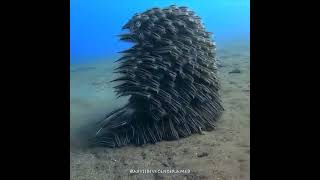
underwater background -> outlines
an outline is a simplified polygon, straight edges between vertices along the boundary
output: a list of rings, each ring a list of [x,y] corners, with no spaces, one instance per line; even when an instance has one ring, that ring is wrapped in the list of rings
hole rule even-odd
[[[244,0],[97,0],[70,0],[70,180],[94,179],[98,180],[113,179],[135,179],[148,180],[173,179],[177,180],[188,179],[219,180],[250,180],[250,0]],[[218,74],[221,84],[221,89],[220,93],[225,110],[214,131],[194,135],[174,141],[165,141],[140,147],[130,146],[115,149],[101,148],[87,148],[86,141],[94,131],[90,126],[112,111],[123,106],[127,101],[126,97],[117,99],[113,88],[114,84],[110,83],[116,76],[112,70],[118,66],[114,62],[119,56],[118,52],[130,48],[132,44],[120,41],[117,36],[123,32],[120,28],[136,13],[140,13],[154,7],[163,8],[173,4],[180,6],[187,6],[201,18],[207,31],[212,32],[216,42],[218,65]],[[183,174],[133,174],[129,172],[133,170],[160,170],[171,169],[178,170],[189,169],[191,173]]]
[[[214,38],[217,43],[217,48],[221,44],[238,40],[249,40],[250,26],[250,0],[115,0],[70,0],[70,34],[71,50],[70,54],[71,64],[81,63],[103,58],[115,56],[118,52],[132,46],[128,43],[119,41],[117,35],[121,33],[122,26],[136,13],[140,13],[153,7],[165,7],[174,4],[178,6],[186,6],[195,11],[197,15],[201,17],[207,31],[214,33]]]

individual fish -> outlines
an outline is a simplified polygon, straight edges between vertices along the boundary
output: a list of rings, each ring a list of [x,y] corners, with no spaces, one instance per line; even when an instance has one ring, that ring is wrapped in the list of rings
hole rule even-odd
[[[155,98],[151,97],[153,98],[150,98],[150,99],[153,105],[154,104],[157,108],[161,107],[161,102]],[[158,89],[158,91],[159,91],[159,90]]]
[[[173,23],[172,22],[170,19],[164,18],[163,20],[162,18],[162,22],[164,25],[171,26],[172,26]]]
[[[169,127],[172,134],[172,137],[175,139],[179,139],[179,137],[178,133],[175,128],[173,124],[171,119],[169,119],[168,123],[169,121]]]
[[[160,40],[161,38],[162,37],[158,34],[154,32],[151,32],[151,36],[156,40]]]
[[[135,28],[140,28],[141,26],[141,21],[136,21],[135,24]]]
[[[125,50],[117,52],[120,53],[129,54],[134,53],[140,50],[140,48],[136,49],[137,48],[132,48]]]
[[[117,60],[113,62],[125,61],[128,61],[135,60],[135,57],[130,55],[127,55],[123,56]]]
[[[151,35],[151,30],[148,28],[144,28],[142,31],[143,33],[147,35]]]
[[[172,9],[177,9],[177,6],[175,5],[170,5],[169,8]]]
[[[192,45],[192,41],[190,37],[186,36],[181,36],[180,41],[184,42],[186,45]]]
[[[136,39],[133,34],[121,34],[123,35],[118,35],[120,36],[120,40],[131,42],[136,42]]]
[[[139,59],[143,61],[144,62],[150,62],[154,63],[156,61],[155,57],[151,56],[143,55],[145,56],[140,57]]]
[[[141,18],[142,21],[146,21],[149,20],[149,16],[145,15],[142,15]]]
[[[173,21],[173,24],[180,26],[182,26],[186,27],[186,24],[183,20],[177,19]]]
[[[123,29],[129,29],[131,25],[132,21],[128,21],[122,28]]]
[[[166,31],[164,27],[160,25],[156,25],[155,28],[155,30],[161,34],[165,34],[166,32]]]
[[[187,27],[186,28],[185,26],[184,31],[193,36],[194,34],[193,30],[191,28]]]
[[[160,43],[164,44],[165,45],[172,45],[173,43],[173,41],[169,39],[165,38],[161,38]]]
[[[154,15],[150,17],[150,20],[154,22],[156,22],[160,19],[156,16]]]
[[[151,142],[153,143],[156,143],[158,140],[153,132],[150,127],[147,127],[147,131],[151,138]]]
[[[187,8],[189,7],[184,6],[180,6],[179,9],[186,11],[190,10]]]
[[[148,42],[143,42],[145,43],[142,43],[143,48],[150,49],[151,49],[155,46],[153,44]]]

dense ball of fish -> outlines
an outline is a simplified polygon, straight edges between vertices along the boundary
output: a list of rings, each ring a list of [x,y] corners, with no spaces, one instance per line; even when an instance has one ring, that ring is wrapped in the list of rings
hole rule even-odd
[[[110,114],[120,118],[112,118],[103,128],[108,129],[97,138],[97,143],[111,147],[122,146],[130,143],[139,145],[149,143],[154,143],[163,140],[172,140],[191,135],[193,133],[200,133],[204,130],[212,130],[215,126],[215,122],[220,116],[223,109],[218,92],[219,88],[215,55],[215,44],[212,40],[211,33],[206,32],[200,18],[186,7],[180,7],[172,6],[163,9],[154,8],[140,14],[135,14],[131,20],[123,26],[123,29],[128,29],[129,33],[120,35],[120,39],[126,41],[134,43],[133,47],[122,52],[123,56],[118,61],[120,64],[115,73],[120,73],[120,77],[114,80],[120,83],[115,88],[118,96],[130,96],[129,103],[125,106]]]

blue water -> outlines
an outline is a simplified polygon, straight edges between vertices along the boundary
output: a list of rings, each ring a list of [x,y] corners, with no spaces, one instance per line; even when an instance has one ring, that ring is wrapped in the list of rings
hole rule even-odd
[[[119,41],[117,35],[121,33],[121,28],[135,13],[144,11],[155,6],[160,7],[165,7],[174,4],[178,6],[187,6],[202,18],[207,31],[215,33],[213,34],[218,46],[223,43],[233,41],[248,40],[250,32],[250,0],[91,0],[71,0],[70,3],[70,43],[70,54],[71,64],[89,62],[99,58],[110,57],[116,56],[118,51],[120,51],[131,46],[130,44]]]

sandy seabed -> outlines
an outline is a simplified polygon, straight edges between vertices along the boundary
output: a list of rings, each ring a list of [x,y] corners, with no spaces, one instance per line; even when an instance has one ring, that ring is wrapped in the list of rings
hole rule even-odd
[[[71,180],[111,180],[115,179],[122,180],[164,180],[168,179],[183,180],[248,180],[250,172],[250,46],[249,41],[240,41],[221,46],[216,50],[219,61],[219,74],[221,81],[221,94],[225,110],[222,117],[218,123],[216,130],[195,135],[175,141],[163,141],[154,145],[150,144],[142,147],[130,146],[112,149],[108,148],[88,148],[84,145],[83,141],[91,131],[88,125],[98,120],[107,113],[125,104],[127,98],[116,99],[112,88],[114,84],[106,83],[114,78],[112,71],[116,66],[111,60],[98,61],[94,63],[77,65],[71,65],[70,96],[70,104],[71,108],[70,117],[70,168]],[[173,170],[190,170],[190,173],[130,173],[130,170]]]

